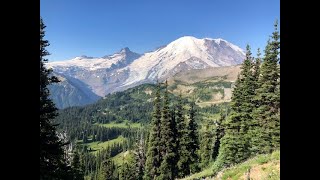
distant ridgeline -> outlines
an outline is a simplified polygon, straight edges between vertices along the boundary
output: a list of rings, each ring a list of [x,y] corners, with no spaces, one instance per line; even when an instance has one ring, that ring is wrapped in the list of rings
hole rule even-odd
[[[96,96],[104,97],[107,94],[120,91],[146,83],[151,83],[162,82],[166,79],[170,78],[181,72],[193,72],[193,70],[199,70],[211,68],[235,66],[241,64],[245,56],[244,51],[240,48],[225,40],[219,38],[217,39],[206,38],[200,39],[190,36],[185,36],[175,40],[168,44],[152,51],[141,54],[133,52],[128,48],[124,48],[114,54],[101,57],[93,57],[81,56],[69,60],[50,62],[45,65],[67,80],[57,85],[52,85],[52,97],[55,103],[61,108],[88,104],[97,101]],[[216,71],[221,74],[222,70],[214,69],[213,72]],[[200,73],[207,77],[206,73]]]

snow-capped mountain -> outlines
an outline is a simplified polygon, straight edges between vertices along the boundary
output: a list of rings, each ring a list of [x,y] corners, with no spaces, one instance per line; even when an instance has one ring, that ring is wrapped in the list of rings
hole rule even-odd
[[[73,59],[64,61],[59,61],[47,63],[48,67],[53,69],[55,73],[56,72],[62,74],[66,76],[71,77],[78,79],[86,84],[91,88],[93,92],[99,96],[104,96],[117,86],[118,82],[125,80],[119,76],[112,76],[114,75],[118,75],[117,72],[120,68],[126,67],[128,65],[134,60],[142,56],[129,50],[129,48],[125,48],[118,52],[112,55],[108,55],[100,58],[95,58],[84,56],[77,57]]]
[[[184,36],[172,42],[166,46],[150,53],[146,53],[127,67],[126,68],[129,72],[129,78],[124,82],[122,86],[126,86],[143,81],[154,81],[158,79],[161,80],[182,70],[191,69],[201,69],[209,67],[214,67],[227,66],[239,64],[243,61],[245,54],[242,49],[222,39],[212,39],[208,38],[200,39],[190,36]]]
[[[70,67],[75,67],[81,69],[92,71],[99,69],[108,69],[114,66],[120,67],[129,64],[135,59],[136,59],[141,56],[137,53],[131,52],[128,47],[121,49],[121,51],[112,55],[108,55],[100,58],[88,57],[84,55],[83,56],[75,57],[74,59],[63,61],[57,61],[48,63],[48,67],[52,67],[53,68],[57,71],[68,71]]]
[[[202,69],[212,67],[228,66],[241,64],[245,57],[244,51],[237,46],[223,39],[216,39],[206,38],[200,39],[190,36],[184,36],[160,48],[142,55],[132,52],[127,48],[122,49],[120,52],[99,58],[81,56],[67,61],[51,62],[46,65],[52,67],[55,72],[78,79],[86,84],[92,89],[94,93],[100,96],[104,96],[109,93],[117,91],[121,91],[140,84],[147,83],[153,83],[157,81],[161,81],[181,71],[185,71],[191,69]]]

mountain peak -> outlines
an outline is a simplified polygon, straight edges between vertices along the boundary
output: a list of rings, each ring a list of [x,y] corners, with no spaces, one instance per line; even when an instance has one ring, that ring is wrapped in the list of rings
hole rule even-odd
[[[216,39],[210,38],[202,38],[204,39],[194,37],[192,36],[183,36],[175,40],[176,41],[182,42],[185,41],[197,41],[206,40],[213,41],[218,44],[220,44],[220,42],[224,42],[228,43],[229,42],[221,38],[214,38]]]
[[[191,36],[184,36],[179,38],[174,41],[173,40],[174,44],[175,44],[191,46],[198,46],[204,43],[204,41],[211,41],[219,45],[220,45],[221,42],[224,42],[229,45],[232,44],[227,41],[221,38],[214,38],[216,39],[210,38],[198,38]]]
[[[177,40],[181,39],[179,40],[193,40],[198,38],[191,36],[186,35],[188,36],[183,36],[177,39]]]
[[[101,58],[110,58],[121,55],[126,55],[130,53],[132,53],[132,51],[127,47],[122,48],[120,51],[119,51],[114,54],[110,55],[106,55]]]
[[[120,50],[120,53],[124,53],[131,52],[129,48],[127,47],[123,48]]]
[[[199,40],[198,38],[191,36],[183,36],[179,38],[172,42],[180,43],[184,43],[193,42]]]

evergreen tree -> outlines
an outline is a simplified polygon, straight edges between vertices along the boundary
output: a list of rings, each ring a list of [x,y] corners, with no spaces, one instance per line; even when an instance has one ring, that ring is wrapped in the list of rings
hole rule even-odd
[[[199,158],[197,152],[198,154],[199,144],[199,140],[197,128],[197,124],[195,119],[196,117],[195,103],[193,101],[190,105],[189,115],[188,130],[187,139],[188,137],[188,150],[190,153],[190,157],[189,155],[190,161],[189,159],[190,167],[190,174],[192,174],[197,172],[200,170],[199,165]]]
[[[184,177],[190,173],[190,153],[188,150],[188,139],[187,135],[189,134],[188,132],[188,128],[186,123],[185,114],[183,106],[181,92],[178,99],[178,102],[176,107],[177,111],[176,114],[177,134],[178,163],[177,162],[178,172],[178,177]]]
[[[261,137],[259,137],[261,134],[261,129],[258,123],[258,121],[256,117],[254,117],[254,113],[259,106],[259,101],[256,99],[257,95],[257,90],[260,86],[259,77],[260,79],[261,71],[261,55],[260,48],[258,48],[257,55],[254,66],[254,71],[253,75],[255,82],[255,91],[254,96],[252,101],[253,103],[254,108],[252,113],[252,117],[253,117],[251,126],[249,127],[249,131],[248,133],[251,138],[250,141],[250,146],[251,144],[250,150],[251,154],[257,154],[259,150],[256,148],[260,148],[256,145],[260,143],[260,141]]]
[[[231,111],[230,115],[225,122],[225,128],[226,126],[225,135],[221,140],[221,147],[219,151],[219,161],[223,162],[224,165],[229,165],[240,162],[244,160],[250,156],[249,147],[249,141],[248,130],[252,123],[252,112],[254,108],[252,101],[254,94],[254,80],[252,70],[252,59],[251,54],[250,47],[251,46],[247,45],[246,50],[246,58],[243,63],[241,69],[242,69],[236,81],[232,96],[231,107]]]
[[[80,162],[80,156],[78,152],[76,150],[73,155],[72,167],[73,173],[74,171],[73,179],[80,180],[84,178],[83,169],[83,168]]]
[[[130,175],[132,170],[134,170],[134,168],[132,169],[128,166],[131,166],[126,162],[125,161],[121,167],[122,171],[122,174],[119,176],[123,178],[120,178],[120,180],[126,180],[133,179],[132,175],[131,177]]]
[[[133,153],[135,158],[135,176],[134,176],[137,180],[141,180],[143,179],[143,175],[144,171],[146,157],[145,156],[145,145],[144,134],[142,133],[141,132],[140,137],[138,133],[138,135]]]
[[[221,139],[224,135],[224,127],[223,125],[225,121],[224,121],[227,117],[228,109],[225,109],[220,111],[220,117],[215,123],[214,144],[213,142],[212,158],[213,160],[217,160],[216,159],[218,155],[219,150],[221,141]]]
[[[149,136],[148,147],[146,163],[144,179],[150,180],[152,179],[156,179],[160,174],[160,170],[159,170],[162,159],[160,151],[160,147],[161,135],[160,137],[161,131],[161,123],[161,109],[160,88],[160,84],[158,84],[158,87],[156,91],[156,96],[154,102],[153,111],[153,115],[151,123],[150,135]]]
[[[205,124],[204,131],[202,134],[202,136],[200,146],[200,153],[201,163],[200,165],[202,169],[207,167],[212,159],[211,157],[212,153],[212,135],[209,128],[209,124]]]
[[[256,90],[254,101],[256,104],[256,108],[253,113],[253,116],[256,121],[253,128],[252,133],[254,137],[251,143],[252,147],[251,149],[255,154],[260,153],[269,153],[276,149],[280,147],[280,79],[279,64],[280,36],[278,30],[278,23],[276,20],[275,26],[275,30],[272,34],[271,40],[269,40],[265,49],[265,54],[263,62],[260,69],[261,75],[258,82],[259,86]]]
[[[114,179],[115,166],[112,160],[111,159],[110,155],[110,151],[108,148],[106,155],[106,156],[100,167],[100,171],[99,173],[98,180],[114,180],[115,178]]]
[[[46,49],[47,46],[49,46],[49,42],[44,39],[45,33],[45,26],[43,22],[42,18],[40,18],[40,179],[44,179],[48,180],[53,179],[63,179],[67,176],[66,172],[70,172],[69,171],[64,158],[64,152],[62,147],[64,144],[58,137],[56,131],[56,125],[54,125],[52,121],[57,115],[57,109],[51,99],[49,99],[49,94],[48,85],[58,82],[58,79],[54,76],[51,75],[52,69],[46,69],[45,64],[48,60],[44,57],[50,54]]]
[[[165,85],[165,90],[164,95],[162,112],[161,125],[161,143],[160,141],[161,147],[160,151],[162,158],[163,156],[163,161],[161,162],[159,179],[172,180],[175,178],[176,160],[176,154],[175,152],[176,144],[174,136],[174,132],[176,131],[175,122],[173,122],[174,119],[170,117],[169,101],[168,92],[168,85],[166,80]]]
[[[84,143],[88,143],[88,141],[87,137],[86,132],[83,132],[83,140],[82,138],[83,142]]]
[[[173,177],[177,178],[178,176],[178,169],[177,165],[179,157],[178,152],[178,131],[176,117],[176,111],[175,106],[176,105],[172,104],[172,107],[170,111],[171,123],[171,129],[173,132],[173,141],[175,142],[173,152],[175,154],[174,159],[174,163],[173,163],[175,167],[174,166],[173,173]]]
[[[243,63],[241,74],[240,72],[242,87],[241,85],[240,91],[241,89],[241,95],[239,99],[240,101],[241,99],[241,105],[236,107],[231,105],[232,109],[235,109],[238,114],[240,115],[241,121],[240,126],[241,124],[241,129],[245,136],[248,130],[252,123],[252,112],[254,108],[254,104],[252,103],[252,99],[255,93],[255,86],[256,82],[254,77],[253,68],[254,67],[252,55],[249,44],[248,46],[247,44],[246,51],[246,58]]]
[[[125,180],[126,179],[127,169],[128,168],[126,163],[125,162],[124,153],[122,155],[122,161],[121,170],[119,174],[120,180]],[[126,151],[122,151],[124,152]]]

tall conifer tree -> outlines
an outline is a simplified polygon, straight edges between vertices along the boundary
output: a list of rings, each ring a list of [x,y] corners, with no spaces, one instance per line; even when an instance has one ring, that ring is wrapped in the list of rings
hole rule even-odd
[[[265,54],[261,68],[261,75],[258,82],[260,87],[256,91],[256,96],[253,98],[256,103],[256,108],[253,114],[254,119],[257,121],[254,132],[255,134],[256,141],[252,142],[252,150],[256,153],[269,153],[276,149],[280,147],[280,77],[279,64],[280,36],[278,30],[278,22],[276,21],[275,25],[275,29],[271,36],[271,40],[269,40],[265,49]]]
[[[66,172],[70,172],[66,164],[66,160],[64,158],[64,152],[62,146],[65,144],[58,137],[56,131],[56,125],[54,125],[52,121],[57,115],[57,109],[51,99],[49,99],[49,94],[48,85],[54,83],[59,82],[57,78],[51,75],[52,70],[45,67],[45,64],[48,60],[44,57],[50,54],[46,49],[47,46],[49,46],[49,42],[44,39],[45,33],[45,26],[43,22],[42,18],[40,18],[40,179],[47,179],[45,180],[54,179],[63,179],[67,176]]]
[[[198,151],[199,149],[199,143],[198,130],[197,132],[198,127],[195,118],[196,118],[196,114],[195,103],[194,101],[190,103],[189,118],[189,120],[187,124],[188,132],[187,136],[188,140],[188,150],[190,153],[190,161],[189,159],[190,167],[190,174],[192,174],[199,171],[200,170],[199,163]]]
[[[153,109],[153,115],[151,123],[151,127],[148,142],[148,147],[146,163],[144,179],[149,180],[157,179],[160,174],[160,167],[162,159],[160,151],[161,131],[161,109],[160,88],[160,84],[158,84],[155,97]]]
[[[225,123],[225,136],[221,140],[221,147],[219,151],[220,161],[227,165],[238,163],[244,160],[250,156],[249,147],[249,140],[248,131],[249,127],[252,123],[252,117],[251,115],[254,108],[252,101],[254,94],[254,80],[252,70],[253,67],[251,53],[249,44],[246,48],[246,58],[243,63],[241,69],[242,69],[236,81],[232,96],[231,107],[231,112]]]
[[[108,149],[106,155],[106,156],[100,167],[100,172],[98,178],[100,180],[113,180],[116,178],[114,177],[115,167],[114,162],[112,160],[110,156],[110,149]]]
[[[188,150],[188,139],[187,135],[189,134],[187,125],[185,117],[185,111],[183,105],[181,92],[178,99],[178,102],[176,108],[177,110],[176,115],[177,131],[178,157],[178,161],[177,165],[178,169],[178,177],[184,177],[190,173],[190,162],[189,160],[190,156],[190,152]]]
[[[146,156],[145,153],[145,143],[144,136],[143,132],[139,133],[137,135],[136,143],[133,151],[135,162],[135,178],[138,180],[142,180],[143,178],[143,172],[144,174]]]
[[[176,160],[176,154],[175,152],[176,144],[174,136],[174,132],[176,131],[175,122],[173,122],[174,119],[170,117],[169,101],[168,92],[168,85],[166,80],[165,85],[165,90],[164,94],[163,103],[161,123],[161,148],[160,152],[162,157],[163,157],[163,161],[161,162],[160,171],[160,179],[172,180],[175,178]]]
[[[212,138],[213,136],[209,128],[209,124],[205,124],[204,131],[202,134],[200,146],[200,148],[201,168],[206,168],[209,164],[209,163],[212,159]]]
[[[81,163],[80,162],[80,156],[78,152],[76,150],[73,155],[72,165],[73,175],[74,173],[73,177],[74,179],[79,180],[84,179],[83,167]]]
[[[224,126],[225,120],[227,117],[228,109],[222,110],[221,108],[220,113],[220,117],[215,123],[215,127],[214,140],[212,154],[212,159],[215,161],[218,155],[219,150],[221,141],[221,139],[224,135]]]

